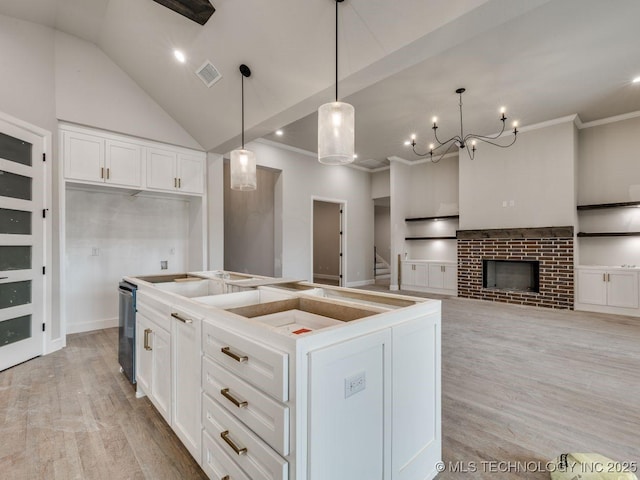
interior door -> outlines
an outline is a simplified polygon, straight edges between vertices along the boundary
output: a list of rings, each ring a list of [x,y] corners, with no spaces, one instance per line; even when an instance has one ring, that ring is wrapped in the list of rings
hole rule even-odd
[[[44,221],[43,217],[44,175],[42,138],[13,125],[0,121],[0,371],[43,354],[44,296]]]

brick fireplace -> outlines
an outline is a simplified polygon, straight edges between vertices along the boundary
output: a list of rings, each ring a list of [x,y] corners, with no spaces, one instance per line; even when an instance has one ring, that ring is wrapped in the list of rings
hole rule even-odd
[[[458,261],[458,296],[462,297],[560,309],[573,309],[574,299],[574,238],[573,227],[559,227],[475,230],[458,230],[457,235]],[[493,282],[487,285],[487,276],[495,275],[494,271],[486,272],[487,265],[500,264],[509,264],[535,264],[536,289],[530,289],[511,287],[509,283],[496,287]]]

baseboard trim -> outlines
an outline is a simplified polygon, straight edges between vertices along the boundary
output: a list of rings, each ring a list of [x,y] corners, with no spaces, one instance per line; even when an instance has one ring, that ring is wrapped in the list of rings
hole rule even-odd
[[[370,280],[357,281],[351,282],[347,282],[346,287],[352,288],[353,287],[357,287],[370,285],[375,284],[375,280],[374,279],[370,279]]]
[[[399,286],[397,285],[390,285],[389,288],[390,291],[399,291]]]
[[[103,329],[110,328],[118,326],[118,319],[116,316],[115,318],[111,318],[91,321],[74,324],[68,323],[67,326],[67,334],[81,333],[86,332]]]

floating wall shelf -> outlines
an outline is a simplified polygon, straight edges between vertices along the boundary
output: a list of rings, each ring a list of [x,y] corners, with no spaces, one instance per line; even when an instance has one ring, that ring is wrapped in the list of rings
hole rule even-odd
[[[405,237],[405,240],[409,241],[414,240],[449,240],[453,239],[454,240],[458,237],[454,236],[424,236],[420,237]]]
[[[406,218],[405,221],[410,222],[411,222],[434,220],[459,219],[459,215],[446,215],[444,216],[420,217]]]
[[[635,236],[640,236],[640,232],[578,232],[577,235],[579,237],[614,237]]]
[[[640,201],[634,201],[633,202],[629,202],[607,203],[601,204],[581,205],[577,206],[577,210],[591,210],[612,208],[629,207],[640,207]]]

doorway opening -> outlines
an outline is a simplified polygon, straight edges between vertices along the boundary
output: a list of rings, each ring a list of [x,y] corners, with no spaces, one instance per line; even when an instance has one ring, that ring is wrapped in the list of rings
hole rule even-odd
[[[390,286],[391,236],[390,207],[390,196],[374,199],[374,249],[373,256],[375,285]]]
[[[312,198],[312,281],[316,283],[339,286],[343,286],[345,282],[343,275],[345,258],[344,253],[345,238],[344,219],[346,212],[346,203],[339,200]]]

